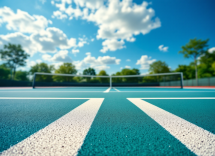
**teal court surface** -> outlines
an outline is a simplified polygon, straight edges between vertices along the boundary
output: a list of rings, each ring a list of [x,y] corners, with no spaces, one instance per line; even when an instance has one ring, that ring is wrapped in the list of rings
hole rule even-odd
[[[73,87],[68,88],[4,89],[0,89],[0,155],[85,155],[169,155],[215,155],[215,89],[190,89],[168,88],[122,88],[118,87],[114,88],[90,88]]]

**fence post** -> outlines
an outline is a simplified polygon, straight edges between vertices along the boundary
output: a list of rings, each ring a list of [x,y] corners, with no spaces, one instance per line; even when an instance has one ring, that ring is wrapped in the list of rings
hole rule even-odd
[[[33,90],[35,87],[35,83],[36,77],[36,73],[34,73],[32,85]]]
[[[112,77],[110,75],[110,88],[112,88]]]
[[[183,84],[184,86],[183,81],[183,72],[181,72],[181,89],[183,89]]]

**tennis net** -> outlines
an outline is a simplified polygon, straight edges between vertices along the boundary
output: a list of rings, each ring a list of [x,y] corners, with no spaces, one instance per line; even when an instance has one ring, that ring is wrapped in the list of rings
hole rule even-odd
[[[183,73],[165,73],[159,74],[139,75],[128,75],[110,76],[106,76],[84,75],[80,75],[64,74],[42,73],[34,73],[33,82],[33,88],[38,87],[166,87],[183,88]]]

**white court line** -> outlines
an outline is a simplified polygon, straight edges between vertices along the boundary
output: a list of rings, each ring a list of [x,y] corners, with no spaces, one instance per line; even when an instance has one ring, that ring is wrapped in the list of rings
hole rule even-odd
[[[104,92],[102,91],[0,91],[1,92]]]
[[[118,92],[121,92],[119,90],[114,87],[112,88]]]
[[[30,97],[0,97],[0,99],[93,99],[91,98],[44,98]]]
[[[214,134],[195,125],[173,114],[166,111],[147,102],[142,100],[141,98],[126,98],[138,107],[154,120],[164,128],[173,136],[186,146],[186,147],[197,155],[201,155],[206,156],[211,155],[215,155],[215,136]]]
[[[77,155],[78,151],[81,147],[87,134],[102,103],[105,98],[91,98],[86,102],[76,108],[59,119],[49,125],[43,129],[40,130],[34,134],[3,152],[1,155],[5,156],[6,155]],[[79,98],[82,99],[84,98]]]
[[[110,92],[109,88],[105,91],[0,91],[0,94],[2,92],[6,93],[7,92],[30,92],[28,93],[35,92],[59,92],[57,93],[62,92],[105,92],[109,90]],[[182,92],[180,93],[187,92],[215,92],[215,91],[122,91],[118,90],[117,92]]]
[[[110,86],[108,89],[103,92],[103,93],[107,93],[110,92],[111,88]]]
[[[215,99],[215,97],[177,97],[175,98],[139,98],[142,99]]]
[[[181,93],[186,92],[215,92],[215,91],[124,91],[120,90],[120,92],[183,92]]]

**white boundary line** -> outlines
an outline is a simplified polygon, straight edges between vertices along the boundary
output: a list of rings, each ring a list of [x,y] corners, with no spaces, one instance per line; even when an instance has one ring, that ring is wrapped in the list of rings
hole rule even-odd
[[[103,91],[0,91],[1,92],[5,92],[3,93],[10,92],[105,92]]]
[[[140,98],[126,98],[138,107],[150,117],[154,120],[170,133],[173,136],[186,146],[186,147],[197,155],[207,156],[210,155],[215,155],[215,136],[214,134],[187,121],[175,115],[164,110],[145,101],[144,101]]]
[[[120,91],[114,87],[112,88],[118,92],[122,92]]]
[[[102,103],[105,98],[90,98],[89,100],[71,111],[59,119],[55,121],[46,127],[40,130],[24,140],[13,146],[7,150],[2,152],[1,155],[5,156],[8,155],[77,155],[78,151],[81,147],[87,134]],[[85,98],[51,98],[53,99],[87,99]],[[49,100],[50,98],[44,98]],[[45,99],[41,98],[39,99]]]
[[[185,91],[181,90],[183,91],[119,91],[122,92],[183,92],[181,93],[186,92],[215,92],[215,90],[213,91]]]
[[[40,91],[42,90],[38,91],[32,91],[34,90],[28,91],[0,91],[0,94],[2,92],[6,93],[7,92],[30,92],[28,93],[35,92],[42,92],[40,93],[47,92],[59,92],[57,93],[62,92],[104,92],[110,89],[108,88],[107,90],[103,91]],[[122,91],[115,89],[117,92],[182,92],[180,93],[187,92],[215,92],[215,91]],[[110,90],[109,92],[111,92]]]
[[[139,98],[142,99],[215,99],[215,97],[177,97],[175,98]]]
[[[108,89],[103,92],[103,93],[107,93],[110,92],[111,88],[110,86]]]
[[[93,98],[44,98],[30,97],[0,97],[0,99],[95,99]]]
[[[34,97],[0,97],[0,99],[94,99],[94,98],[42,98],[38,97],[40,98]],[[178,97],[174,98],[136,98],[139,99],[144,99],[142,100],[147,99],[215,99],[215,97]],[[129,99],[134,99],[132,98],[126,98]],[[95,100],[96,99],[98,98],[95,98]]]

